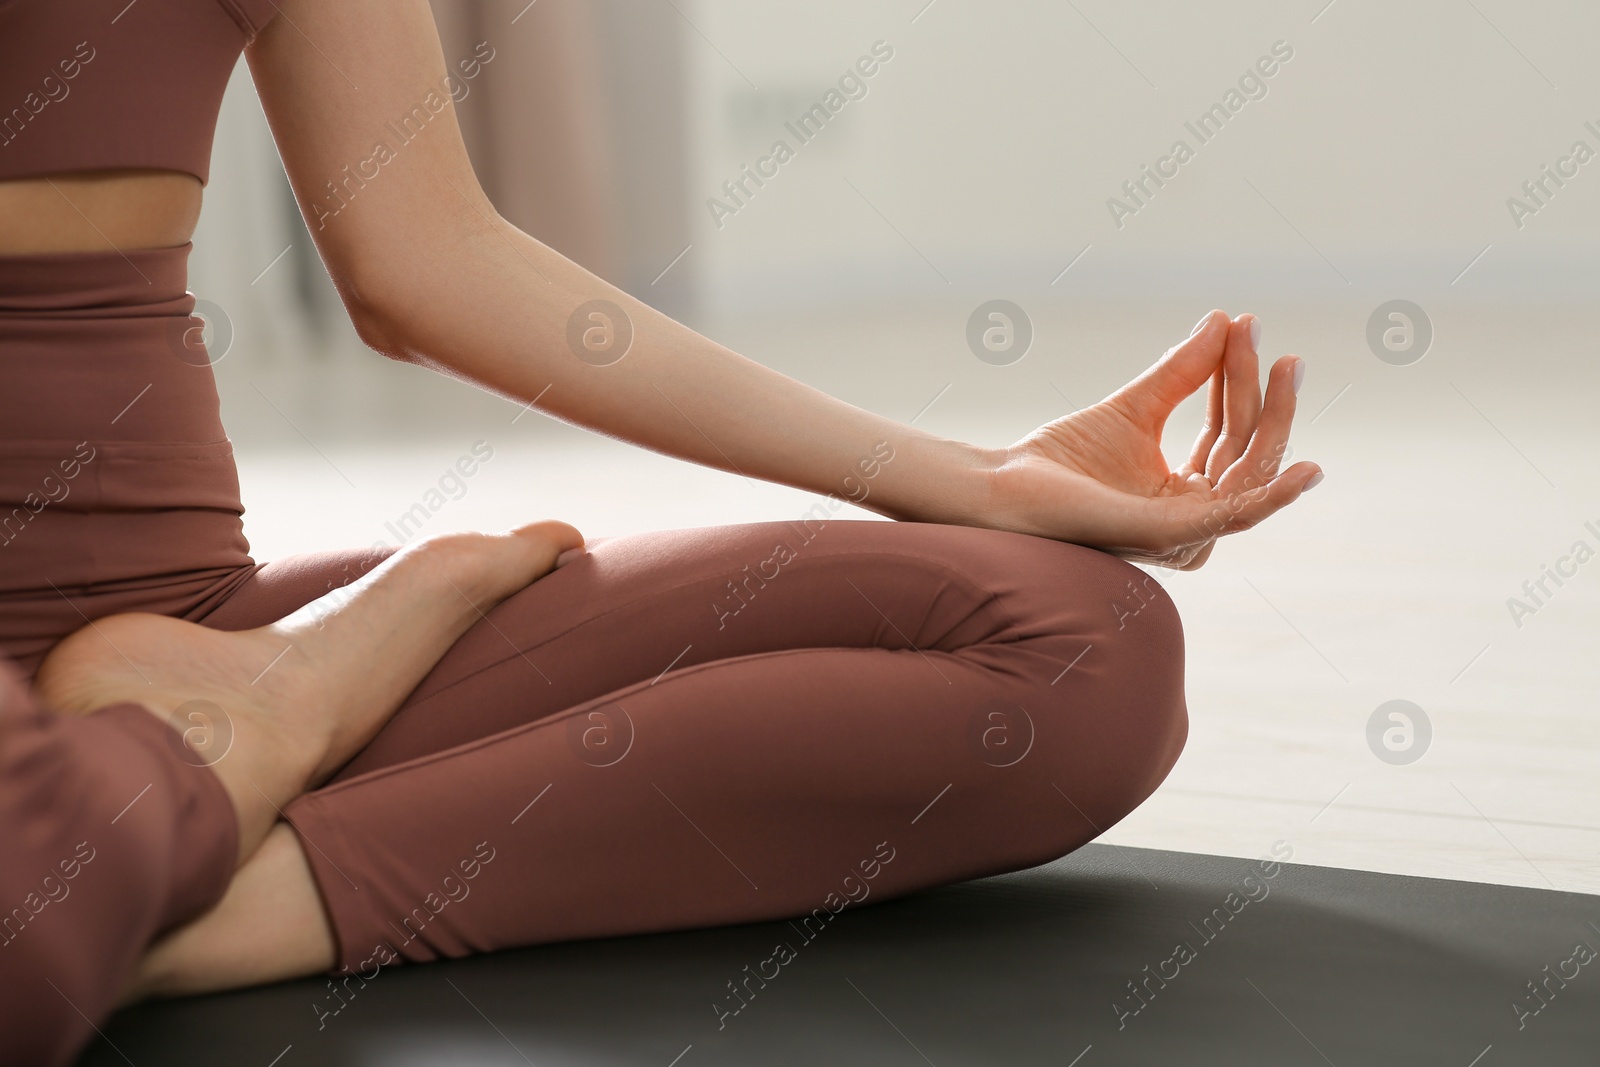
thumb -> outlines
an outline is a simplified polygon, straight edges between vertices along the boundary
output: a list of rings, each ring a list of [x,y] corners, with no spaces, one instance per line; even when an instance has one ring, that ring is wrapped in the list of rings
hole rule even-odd
[[[1222,363],[1230,320],[1224,312],[1214,309],[1202,319],[1188,338],[1168,351],[1160,360],[1113,395],[1142,415],[1161,423],[1185,399],[1207,383]]]

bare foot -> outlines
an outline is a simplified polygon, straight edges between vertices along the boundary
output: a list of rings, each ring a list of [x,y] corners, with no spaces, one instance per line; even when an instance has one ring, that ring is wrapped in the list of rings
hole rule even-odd
[[[544,521],[501,534],[449,534],[408,545],[357,581],[268,626],[237,632],[220,631],[154,614],[126,614],[100,619],[58,643],[40,667],[35,684],[44,701],[63,713],[85,714],[116,703],[134,702],[183,731],[186,757],[215,771],[234,802],[240,825],[240,862],[252,854],[288,802],[324,780],[370,740],[449,647],[492,606],[552,570],[562,552],[582,546],[582,534],[564,523]]]

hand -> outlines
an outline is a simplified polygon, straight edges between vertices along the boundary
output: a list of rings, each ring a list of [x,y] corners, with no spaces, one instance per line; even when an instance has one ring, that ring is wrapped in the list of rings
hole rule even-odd
[[[1203,565],[1219,536],[1248,529],[1290,503],[1323,477],[1318,465],[1300,461],[1281,473],[1277,470],[1287,444],[1303,362],[1296,356],[1282,356],[1271,368],[1264,403],[1259,388],[1258,359],[1251,336],[1257,320],[1249,314],[1232,321],[1217,310],[1198,323],[1195,332],[1144,373],[1105,400],[1045,425],[1006,451],[994,477],[992,525],[1099,548],[1128,559],[1190,570]],[[1160,448],[1162,431],[1174,408],[1209,380],[1207,419],[1187,462],[1171,471]]]

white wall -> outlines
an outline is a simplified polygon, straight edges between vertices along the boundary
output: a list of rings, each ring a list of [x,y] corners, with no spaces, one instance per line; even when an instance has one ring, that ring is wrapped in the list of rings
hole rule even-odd
[[[1600,34],[1600,6],[1570,0],[1383,3],[1371,0],[1327,0],[1131,3],[1108,0],[935,0],[820,0],[805,5],[698,0],[684,8],[703,34],[689,38],[698,165],[695,263],[710,298],[724,308],[854,295],[933,294],[946,287],[1021,292],[1043,289],[1086,244],[1093,247],[1056,289],[1101,293],[1203,292],[1220,301],[1232,290],[1319,293],[1350,287],[1442,289],[1488,244],[1494,247],[1458,285],[1483,294],[1569,297],[1592,292],[1600,276],[1600,161],[1590,165],[1519,231],[1505,200],[1580,138],[1600,150],[1584,119],[1600,122],[1600,82],[1585,46]],[[763,95],[814,99],[878,38],[892,43],[896,55],[822,135],[718,230],[702,202],[783,130],[777,114],[761,125],[732,119],[754,81]],[[1294,54],[1212,142],[1201,146],[1185,128],[1281,39]],[[1182,136],[1197,155],[1123,227],[1114,226],[1105,201]]]

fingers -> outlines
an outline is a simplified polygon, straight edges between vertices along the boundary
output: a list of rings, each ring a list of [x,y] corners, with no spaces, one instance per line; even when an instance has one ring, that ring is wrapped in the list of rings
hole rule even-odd
[[[1220,367],[1212,376],[1208,394],[1206,419],[1191,453],[1188,467],[1194,471],[1203,472],[1212,451],[1221,432],[1224,418],[1224,377]]]
[[[1158,426],[1162,425],[1175,407],[1207,382],[1221,364],[1230,321],[1224,312],[1213,310],[1202,318],[1189,337],[1166,353],[1158,362],[1116,393],[1113,398],[1121,401],[1140,417]]]
[[[1215,484],[1243,453],[1256,429],[1262,409],[1258,361],[1253,335],[1259,332],[1258,320],[1252,315],[1242,315],[1228,326],[1222,365],[1224,380],[1224,413],[1222,431],[1205,463],[1205,474]]]
[[[1304,362],[1297,356],[1285,356],[1276,361],[1270,371],[1266,396],[1256,428],[1244,452],[1239,459],[1224,471],[1216,486],[1223,494],[1244,492],[1264,485],[1277,475],[1282,457],[1287,449],[1292,422],[1296,409],[1295,380]]]
[[[1187,539],[1193,540],[1200,536],[1218,537],[1250,529],[1299,498],[1301,494],[1321,481],[1322,471],[1316,463],[1304,461],[1294,465],[1266,484],[1241,493],[1228,494],[1211,500],[1192,509],[1187,525]]]
[[[1322,469],[1315,463],[1305,461],[1294,465],[1265,486],[1242,495],[1229,532],[1236,532],[1253,527],[1271,515],[1292,503],[1304,492],[1322,480]]]

